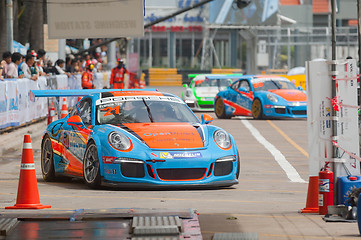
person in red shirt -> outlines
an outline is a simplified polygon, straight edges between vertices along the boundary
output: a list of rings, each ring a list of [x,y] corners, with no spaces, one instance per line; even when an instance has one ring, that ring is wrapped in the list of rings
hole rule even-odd
[[[82,75],[82,85],[83,89],[94,89],[95,87],[93,82],[94,78],[93,72],[92,71],[94,67],[95,66],[91,63],[87,65],[86,69]]]
[[[129,72],[126,69],[123,61],[119,59],[118,60],[118,65],[112,69],[111,73],[110,82],[110,88],[119,89],[124,89],[124,75]]]

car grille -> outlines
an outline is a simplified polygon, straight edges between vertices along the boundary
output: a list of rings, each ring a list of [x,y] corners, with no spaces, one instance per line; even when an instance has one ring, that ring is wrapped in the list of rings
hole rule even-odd
[[[217,176],[222,176],[230,174],[232,171],[233,166],[233,162],[231,161],[226,161],[222,162],[216,162],[215,164],[214,171],[214,175]]]
[[[294,110],[291,112],[295,115],[306,115],[307,114],[307,110]]]
[[[160,179],[165,180],[195,180],[202,179],[205,175],[207,169],[205,168],[179,168],[175,169],[157,169],[157,173]]]
[[[275,113],[280,114],[285,114],[286,112],[286,108],[275,108]]]
[[[144,164],[139,163],[135,163],[123,162],[119,165],[121,165],[121,174],[126,177],[141,178],[143,178],[145,175]]]
[[[202,108],[214,108],[214,105],[212,104],[200,104],[199,106]]]
[[[195,104],[193,103],[187,103],[188,107],[193,108],[195,107]]]

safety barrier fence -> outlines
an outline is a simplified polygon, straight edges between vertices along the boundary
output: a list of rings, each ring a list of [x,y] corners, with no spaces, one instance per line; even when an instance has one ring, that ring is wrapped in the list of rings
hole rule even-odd
[[[72,75],[70,78],[65,75],[53,75],[55,76],[39,77],[37,81],[30,80],[25,78],[19,79],[5,79],[4,81],[0,81],[0,130],[8,129],[29,123],[40,118],[47,116],[48,112],[48,100],[45,98],[33,98],[30,91],[33,90],[60,89],[81,89],[81,75]],[[100,72],[94,74],[94,85],[99,89],[106,87],[109,87],[110,72]],[[67,98],[68,106],[73,106],[76,102],[78,98]]]

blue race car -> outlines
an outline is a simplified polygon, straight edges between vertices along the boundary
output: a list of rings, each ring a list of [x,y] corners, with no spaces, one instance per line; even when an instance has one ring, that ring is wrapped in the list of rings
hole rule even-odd
[[[151,90],[93,90],[33,90],[35,97],[58,97],[86,95],[75,106],[68,116],[49,124],[44,134],[41,146],[41,165],[44,181],[53,181],[62,175],[83,178],[86,184],[94,189],[102,185],[153,187],[198,187],[209,186],[222,187],[237,184],[240,171],[240,163],[238,151],[233,137],[225,131],[215,126],[207,125],[213,120],[208,114],[203,114],[201,122],[183,101],[175,95]]]
[[[276,76],[256,75],[246,75],[234,83],[225,90],[218,93],[215,98],[215,113],[218,118],[230,118],[233,116],[253,116],[254,119],[273,118],[307,118],[307,95],[301,88],[297,88],[292,82],[285,78]]]

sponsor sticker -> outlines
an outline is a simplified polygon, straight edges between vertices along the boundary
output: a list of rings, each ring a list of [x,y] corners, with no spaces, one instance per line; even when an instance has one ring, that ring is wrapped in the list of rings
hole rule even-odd
[[[182,159],[197,158],[201,158],[202,156],[203,155],[199,152],[161,152],[160,154],[160,158],[163,159],[175,159],[173,158]]]

